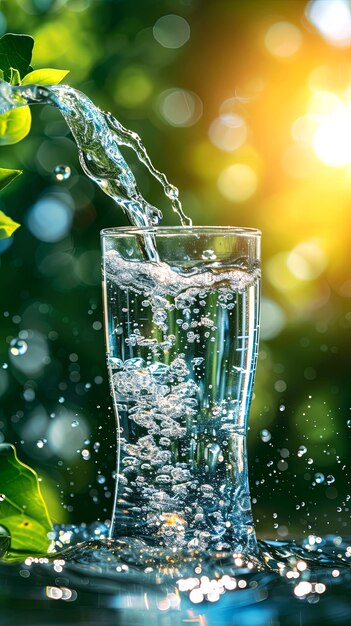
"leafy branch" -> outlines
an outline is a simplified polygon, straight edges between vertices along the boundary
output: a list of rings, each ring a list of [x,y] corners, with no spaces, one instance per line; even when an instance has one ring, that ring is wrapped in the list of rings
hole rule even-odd
[[[49,68],[34,70],[31,66],[32,53],[35,39],[27,35],[7,33],[0,38],[0,79],[14,85],[28,85],[32,84],[49,85],[60,83],[68,73],[68,70],[60,70]],[[30,131],[32,118],[29,106],[24,106],[4,113],[0,115],[0,145],[9,145],[17,143],[26,137]],[[20,225],[0,211],[0,239],[9,237]],[[22,173],[20,170],[13,170],[0,168],[0,190]]]

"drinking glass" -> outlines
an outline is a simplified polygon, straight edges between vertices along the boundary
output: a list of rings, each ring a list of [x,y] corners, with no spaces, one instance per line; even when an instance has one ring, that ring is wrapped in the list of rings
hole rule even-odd
[[[126,559],[151,564],[175,555],[184,562],[193,556],[224,559],[238,553],[254,557],[257,551],[249,494],[246,443],[248,419],[256,366],[259,330],[260,232],[256,229],[228,227],[128,227],[102,230],[104,304],[108,370],[117,424],[116,490],[110,536],[125,550]]]

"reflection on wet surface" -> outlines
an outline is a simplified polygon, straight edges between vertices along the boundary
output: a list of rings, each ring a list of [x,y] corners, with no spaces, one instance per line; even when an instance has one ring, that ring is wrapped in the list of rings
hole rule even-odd
[[[202,558],[202,567],[197,566],[191,571],[190,562],[186,575],[181,576],[169,563],[162,567],[162,574],[151,567],[138,571],[121,560],[121,542],[103,538],[107,529],[96,524],[92,527],[65,527],[57,530],[56,548],[61,550],[47,558],[27,558],[21,562],[0,564],[1,584],[0,588],[1,624],[55,625],[120,626],[198,624],[202,626],[264,626],[320,624],[351,624],[351,542],[334,535],[321,537],[311,535],[301,542],[259,541],[263,569],[239,555],[234,555],[229,568],[228,559],[222,563],[222,572],[217,558],[215,568],[212,561]],[[94,534],[98,539],[85,539]]]

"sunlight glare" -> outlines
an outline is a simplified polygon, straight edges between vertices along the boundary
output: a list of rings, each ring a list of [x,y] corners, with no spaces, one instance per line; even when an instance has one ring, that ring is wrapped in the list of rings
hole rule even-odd
[[[333,111],[327,115],[322,117],[314,135],[313,142],[314,151],[319,159],[327,165],[334,167],[341,167],[351,164],[351,103],[346,104],[340,101]]]
[[[306,17],[321,34],[326,40],[335,45],[343,47],[350,45],[351,35],[351,9],[349,0],[315,0],[309,2],[306,8]]]

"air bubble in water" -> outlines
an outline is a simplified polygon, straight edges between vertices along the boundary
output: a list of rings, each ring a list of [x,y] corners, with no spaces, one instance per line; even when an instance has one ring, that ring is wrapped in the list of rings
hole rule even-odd
[[[198,366],[202,364],[205,359],[202,357],[196,357],[191,360],[193,361],[191,361],[194,366]]]
[[[314,476],[315,482],[319,484],[323,483],[325,479],[325,477],[323,473],[317,472]]]
[[[327,483],[330,484],[334,483],[335,481],[335,477],[332,475],[328,475],[326,479]]]
[[[140,358],[130,358],[132,359],[127,359],[124,363],[124,365],[125,369],[129,370],[140,369],[144,368],[145,364],[145,363],[144,359]]]
[[[43,448],[47,442],[47,440],[45,439],[39,439],[36,444],[38,448]]]
[[[96,479],[99,484],[104,484],[106,481],[106,479],[104,475],[100,474],[101,475],[98,475]]]
[[[65,180],[68,180],[71,174],[71,170],[69,166],[67,165],[57,165],[53,170],[53,174],[57,181],[61,182]]]
[[[300,457],[302,457],[307,452],[307,448],[303,445],[298,448],[297,456]]]
[[[11,340],[10,345],[10,351],[13,356],[15,356],[22,355],[26,353],[28,348],[28,344],[23,339],[15,338]]]
[[[91,455],[90,456],[90,451],[87,449],[83,449],[81,453],[83,459],[85,460],[89,460]]]
[[[156,362],[154,363],[148,367],[150,373],[154,376],[158,376],[167,374],[169,370],[169,366],[160,362]]]
[[[108,365],[114,368],[122,369],[123,367],[123,362],[121,359],[114,357],[108,357],[107,364],[108,362]]]
[[[348,421],[347,419],[347,424],[348,428],[351,428],[351,419],[349,419]]]
[[[72,428],[75,428],[79,426],[79,421],[77,420],[73,420],[71,424]]]
[[[215,253],[212,249],[207,249],[209,250],[204,250],[202,254],[202,259],[207,260],[215,260],[217,257]]]
[[[260,432],[260,436],[263,442],[269,442],[271,439],[271,435],[270,431],[266,429],[262,429]]]

